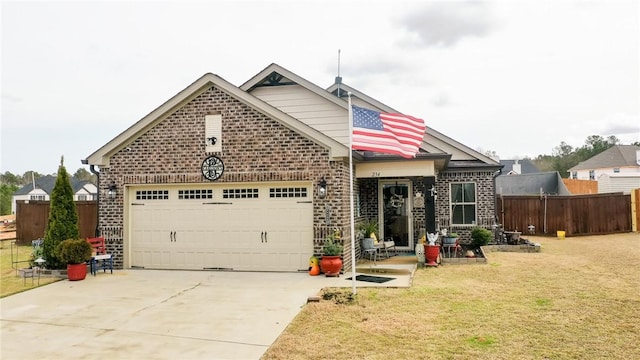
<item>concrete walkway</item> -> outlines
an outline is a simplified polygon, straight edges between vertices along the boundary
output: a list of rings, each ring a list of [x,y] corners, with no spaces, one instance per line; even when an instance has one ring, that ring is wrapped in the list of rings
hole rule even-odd
[[[123,270],[112,273],[99,273],[95,278],[90,275],[83,281],[72,282],[65,280],[0,299],[0,359],[54,359],[59,358],[110,359],[259,359],[306,303],[308,298],[318,294],[323,287],[351,287],[350,273],[338,277],[310,276],[306,273],[273,273],[182,271]],[[405,287],[410,285],[411,275],[394,275],[395,280],[382,284],[357,281],[357,286]]]

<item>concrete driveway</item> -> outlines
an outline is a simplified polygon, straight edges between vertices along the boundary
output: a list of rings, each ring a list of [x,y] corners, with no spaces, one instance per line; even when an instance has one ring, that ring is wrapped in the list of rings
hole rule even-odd
[[[59,358],[110,359],[259,359],[306,303],[309,296],[317,295],[322,287],[351,287],[350,275],[333,278],[318,276],[312,277],[305,273],[275,273],[125,270],[108,274],[100,273],[95,277],[88,275],[84,281],[71,282],[66,280],[0,299],[1,329],[0,357],[4,359],[54,359]],[[393,280],[402,283],[377,285],[382,286],[409,286],[409,277]],[[371,283],[362,283],[357,286],[371,286]]]

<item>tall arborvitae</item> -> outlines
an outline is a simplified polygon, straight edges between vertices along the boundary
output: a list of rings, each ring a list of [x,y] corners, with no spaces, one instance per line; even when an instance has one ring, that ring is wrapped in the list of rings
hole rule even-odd
[[[51,194],[49,217],[43,247],[43,255],[46,261],[46,267],[54,269],[61,269],[67,265],[60,261],[56,255],[56,247],[62,241],[68,239],[77,239],[80,237],[78,221],[78,215],[73,198],[73,191],[70,182],[69,176],[63,164],[63,158],[61,158],[61,163],[58,170],[56,182]]]

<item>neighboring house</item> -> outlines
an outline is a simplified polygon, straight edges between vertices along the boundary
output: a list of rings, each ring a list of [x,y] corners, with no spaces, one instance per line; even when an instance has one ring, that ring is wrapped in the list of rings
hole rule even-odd
[[[563,180],[558,172],[547,172],[508,176],[500,176],[496,178],[496,193],[503,195],[571,195],[571,193],[564,184]]]
[[[382,112],[399,112],[342,83],[340,78],[326,90],[274,63],[238,87],[213,74],[206,74],[87,157],[83,162],[99,173],[99,208],[98,225],[119,268],[188,269],[219,269],[277,271],[307,271],[310,255],[321,255],[324,238],[335,229],[340,231],[345,245],[344,270],[351,269],[351,252],[360,253],[359,241],[352,250],[350,243],[349,111],[346,93],[351,92],[354,105]],[[468,241],[471,229],[477,225],[490,227],[495,221],[495,179],[501,166],[498,162],[432,129],[427,121],[427,131],[419,154],[411,159],[371,152],[353,151],[353,193],[356,223],[373,218],[381,224],[379,237],[394,239],[399,250],[412,251],[424,232],[434,232],[443,227],[453,229]]]
[[[16,213],[16,200],[29,200],[50,201],[50,195],[55,185],[56,180],[56,176],[47,175],[42,177],[35,179],[34,183],[30,183],[24,186],[15,192],[12,197],[12,213]],[[74,201],[78,201],[95,200],[97,195],[97,186],[86,180],[79,180],[75,178],[71,178],[71,185],[74,195]]]
[[[632,145],[616,145],[582,162],[568,170],[572,179],[590,180],[594,180],[598,182],[598,193],[623,192],[627,192],[640,187],[640,147]]]
[[[539,170],[530,159],[522,159],[520,160],[500,160],[500,164],[504,166],[500,175],[514,175],[531,174],[538,173]]]
[[[632,145],[616,145],[586,160],[581,162],[568,170],[570,178],[584,180],[598,180],[600,176],[604,174],[611,175],[627,175],[640,174],[640,147]]]
[[[598,193],[606,193],[617,192],[630,193],[634,189],[640,189],[640,173],[636,174],[602,174],[598,179]]]

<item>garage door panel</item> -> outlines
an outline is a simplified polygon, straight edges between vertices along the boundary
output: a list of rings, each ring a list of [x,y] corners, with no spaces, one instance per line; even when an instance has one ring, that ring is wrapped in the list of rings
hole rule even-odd
[[[308,258],[313,254],[313,204],[309,201],[311,184],[263,184],[231,184],[173,185],[164,187],[166,196],[160,200],[135,201],[142,206],[130,206],[130,230],[131,265],[152,268],[196,269],[217,268],[266,271],[296,271],[308,268]],[[130,188],[132,198],[142,186]]]

